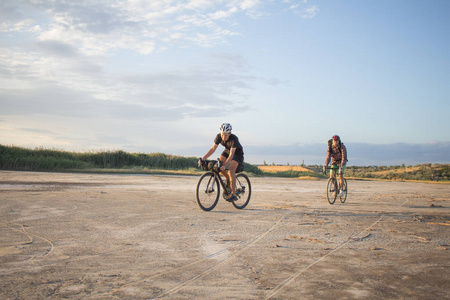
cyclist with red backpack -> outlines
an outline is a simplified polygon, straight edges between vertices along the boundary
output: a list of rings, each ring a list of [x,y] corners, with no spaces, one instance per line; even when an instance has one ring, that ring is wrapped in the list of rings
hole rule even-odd
[[[340,137],[338,135],[334,135],[328,142],[327,154],[325,163],[324,168],[325,173],[326,169],[331,159],[330,179],[337,170],[339,175],[340,181],[340,186],[343,187],[343,176],[345,169],[347,161],[347,150],[345,146],[341,141]],[[339,195],[343,196],[345,191],[341,190]]]
[[[222,174],[226,179],[227,185],[231,183],[232,197],[226,200],[231,202],[237,200],[236,191],[236,173],[243,170],[244,155],[243,148],[239,141],[238,137],[230,132],[233,130],[231,124],[227,123],[223,123],[220,128],[220,133],[215,137],[214,144],[210,149],[201,159],[204,161],[213,154],[216,150],[219,144],[220,144],[226,148],[222,153],[219,158],[223,164],[220,169]],[[227,174],[225,167],[229,165],[229,174]]]

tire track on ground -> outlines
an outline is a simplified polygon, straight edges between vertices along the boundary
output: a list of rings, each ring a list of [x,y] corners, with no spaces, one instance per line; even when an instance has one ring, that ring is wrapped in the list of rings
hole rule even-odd
[[[200,274],[189,279],[181,283],[175,287],[161,294],[148,298],[150,299],[154,299],[172,295],[184,287],[217,269],[242,253],[254,244],[266,236],[270,232],[284,219],[293,211],[289,211],[283,214],[269,229],[251,238],[239,242],[209,255],[205,257],[182,266],[172,268],[171,270],[165,270],[144,278],[125,284],[118,288],[108,292],[102,293],[103,295],[116,293],[125,288],[131,285],[160,277],[161,276],[170,274],[193,266],[221,255],[231,249],[244,245],[242,249],[238,251],[231,256],[221,261],[204,271]]]
[[[269,299],[273,297],[283,289],[291,283],[299,276],[316,264],[320,262],[329,256],[341,249],[350,242],[353,241],[380,222],[385,216],[383,213],[376,221],[358,233],[352,236],[340,245],[328,253],[320,257],[304,268],[295,273],[291,276],[286,279],[274,288],[264,299]],[[397,206],[397,208],[404,206],[409,200],[408,198],[403,204]]]
[[[216,264],[199,274],[181,283],[175,287],[163,293],[150,299],[156,299],[161,298],[172,295],[176,293],[181,289],[187,286],[193,282],[197,280],[218,269],[233,259],[249,249],[249,248],[263,238],[269,233],[284,219],[293,211],[288,212],[283,214],[269,229],[264,232],[257,235],[252,238],[245,241],[248,242],[244,247],[232,255],[228,257],[220,262]],[[218,251],[221,253],[227,249],[222,249],[224,250]],[[243,242],[236,244],[239,245],[245,243]],[[200,260],[202,261],[207,259],[207,258]],[[213,255],[216,256],[216,254]]]
[[[63,262],[73,262],[86,260],[90,259],[94,259],[98,257],[103,256],[115,254],[121,252],[133,251],[134,248],[127,247],[125,248],[119,248],[112,250],[106,251],[88,255],[84,255],[59,259],[55,261],[40,264],[39,267],[47,267],[57,265]],[[22,233],[28,237],[30,241],[21,243],[22,244],[32,244],[36,240],[32,237],[38,237],[38,236],[30,234],[24,230],[23,225],[19,224],[13,224],[15,225],[22,226],[23,230],[12,227],[6,224],[0,224],[4,227],[14,231],[18,231]],[[238,246],[248,241],[247,239],[226,248],[220,251],[221,252],[214,253],[201,260],[202,261],[220,255],[230,249]],[[17,268],[10,270],[2,272],[0,268],[0,273],[3,275],[11,274],[24,271],[28,271],[29,269],[25,267],[21,268]],[[165,239],[163,241],[168,241],[184,239],[188,238],[197,237],[201,235],[201,233],[197,233],[191,235],[180,237],[176,237]],[[199,262],[197,261],[188,265],[180,267],[181,268],[187,267]],[[158,273],[150,278],[153,278],[163,275]],[[32,259],[36,256],[32,256],[28,260]],[[144,280],[149,278],[148,276]],[[135,282],[139,282],[143,280],[141,280]]]
[[[27,244],[29,245],[34,244],[35,240],[34,238],[40,239],[44,241],[50,245],[50,247],[49,248],[41,258],[43,258],[50,254],[53,250],[54,246],[52,242],[46,238],[33,234],[30,233],[25,230],[25,226],[23,224],[11,223],[13,225],[19,226],[20,228],[21,229],[14,228],[7,224],[3,224],[4,226],[5,227],[14,231],[18,231],[23,234],[27,236],[29,239],[29,241],[22,244]],[[35,257],[34,255],[30,258],[32,259]]]

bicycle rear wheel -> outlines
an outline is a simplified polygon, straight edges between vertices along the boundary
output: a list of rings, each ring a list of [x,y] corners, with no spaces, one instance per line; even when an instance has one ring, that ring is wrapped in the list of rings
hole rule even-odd
[[[242,173],[239,173],[236,177],[236,195],[238,199],[232,202],[233,206],[238,209],[242,209],[246,207],[248,205],[251,195],[251,184],[249,179],[248,176]]]
[[[336,179],[333,177],[328,180],[327,187],[327,197],[328,201],[330,204],[334,204],[338,194],[338,189]]]
[[[346,201],[348,189],[347,181],[344,177],[343,180],[343,187],[340,188],[344,190],[344,196],[340,196],[340,200],[342,204],[343,203]]]
[[[213,172],[207,172],[201,176],[198,182],[196,190],[196,194],[197,202],[201,209],[205,211],[209,211],[213,209],[217,204],[219,199],[220,191],[220,187],[218,181]]]

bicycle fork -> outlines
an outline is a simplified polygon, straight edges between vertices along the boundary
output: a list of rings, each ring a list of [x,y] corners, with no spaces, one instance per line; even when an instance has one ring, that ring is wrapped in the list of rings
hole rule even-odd
[[[208,184],[206,188],[205,193],[210,194],[208,193],[212,193],[214,192],[214,188],[216,180],[216,175],[214,174],[209,180]]]
[[[238,195],[242,193],[245,193],[245,186],[243,186],[240,182],[238,178],[236,178],[236,195]],[[238,187],[239,184],[239,189]]]

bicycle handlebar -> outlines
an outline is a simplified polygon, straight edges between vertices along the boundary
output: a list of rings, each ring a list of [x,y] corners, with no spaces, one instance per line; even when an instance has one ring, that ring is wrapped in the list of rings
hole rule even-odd
[[[329,166],[324,166],[322,174],[323,173],[325,175],[326,175],[326,171],[329,170],[335,170],[333,167]],[[333,173],[337,173],[337,169],[336,171]]]
[[[323,174],[326,175],[326,171],[328,170],[332,170],[333,168],[330,166],[324,166],[323,170]]]
[[[325,169],[328,170],[332,169],[334,168],[330,166],[326,166]],[[338,167],[340,166],[335,166]]]
[[[199,168],[203,166],[203,165],[206,161],[211,162],[213,161],[204,160],[200,157],[198,160],[198,166]],[[222,165],[223,167],[223,162],[219,159],[221,158],[217,158],[217,167],[214,166],[215,169],[216,167],[219,172],[220,169]]]

